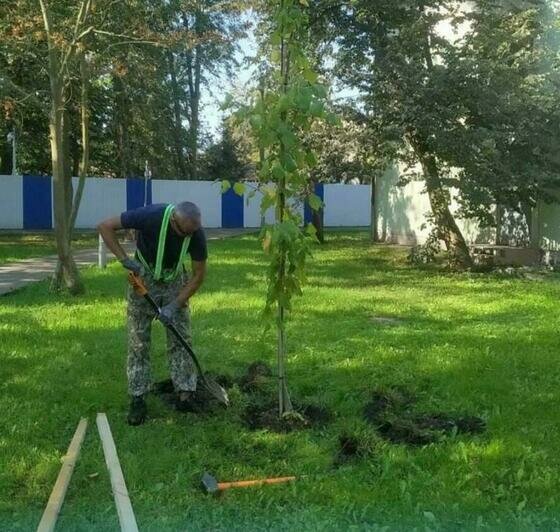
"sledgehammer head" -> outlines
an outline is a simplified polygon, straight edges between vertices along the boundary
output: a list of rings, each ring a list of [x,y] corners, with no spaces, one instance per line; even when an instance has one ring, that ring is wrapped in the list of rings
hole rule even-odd
[[[213,494],[217,494],[220,492],[218,482],[214,476],[207,472],[205,472],[202,478],[202,485],[204,490],[208,493]]]

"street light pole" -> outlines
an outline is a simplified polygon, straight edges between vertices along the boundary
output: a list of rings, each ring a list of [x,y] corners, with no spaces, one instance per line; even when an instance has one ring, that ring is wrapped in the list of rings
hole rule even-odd
[[[146,159],[145,163],[144,180],[144,206],[147,206],[148,186],[148,179],[150,179],[152,175],[151,171],[148,166],[148,162]]]

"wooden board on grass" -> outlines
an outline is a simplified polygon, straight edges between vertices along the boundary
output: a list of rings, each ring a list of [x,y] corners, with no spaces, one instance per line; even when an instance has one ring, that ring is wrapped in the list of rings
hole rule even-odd
[[[63,461],[60,471],[37,529],[38,532],[51,532],[54,530],[58,516],[64,500],[67,490],[85,435],[87,427],[87,419],[82,417],[75,432]]]
[[[97,425],[103,448],[105,459],[110,476],[113,493],[122,532],[138,532],[138,528],[127,489],[114,442],[106,415],[103,413],[98,413],[97,418]]]

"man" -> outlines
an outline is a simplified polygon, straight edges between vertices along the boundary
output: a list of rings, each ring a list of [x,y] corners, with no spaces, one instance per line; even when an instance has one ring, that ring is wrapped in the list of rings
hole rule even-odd
[[[177,205],[156,204],[124,212],[119,216],[107,219],[98,225],[98,230],[106,244],[126,269],[142,277],[149,291],[161,309],[159,319],[165,325],[173,323],[190,344],[190,319],[188,302],[202,284],[206,273],[207,248],[205,234],[201,226],[201,214],[199,208],[192,202],[184,202]],[[151,323],[156,315],[146,300],[128,287],[128,350],[127,367],[128,387],[131,398],[128,423],[132,425],[142,424],[146,420],[147,409],[144,397],[151,387],[150,361]],[[188,410],[197,384],[196,368],[191,358],[170,331],[167,329],[167,347],[172,381],[177,397],[177,408],[183,411]],[[129,258],[117,239],[116,231],[123,228],[137,230],[137,250],[134,258]],[[192,277],[188,278],[185,271],[184,262],[187,254],[191,255]]]

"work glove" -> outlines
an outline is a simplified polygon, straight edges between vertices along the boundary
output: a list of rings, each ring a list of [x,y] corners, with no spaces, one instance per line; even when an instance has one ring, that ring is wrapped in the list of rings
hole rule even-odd
[[[176,314],[180,307],[176,300],[174,300],[161,308],[158,318],[165,326],[169,326],[173,324],[174,318]]]
[[[142,265],[137,261],[133,259],[131,259],[127,257],[127,258],[120,260],[122,266],[132,272],[136,275],[138,275],[142,276],[144,272],[144,269]]]

